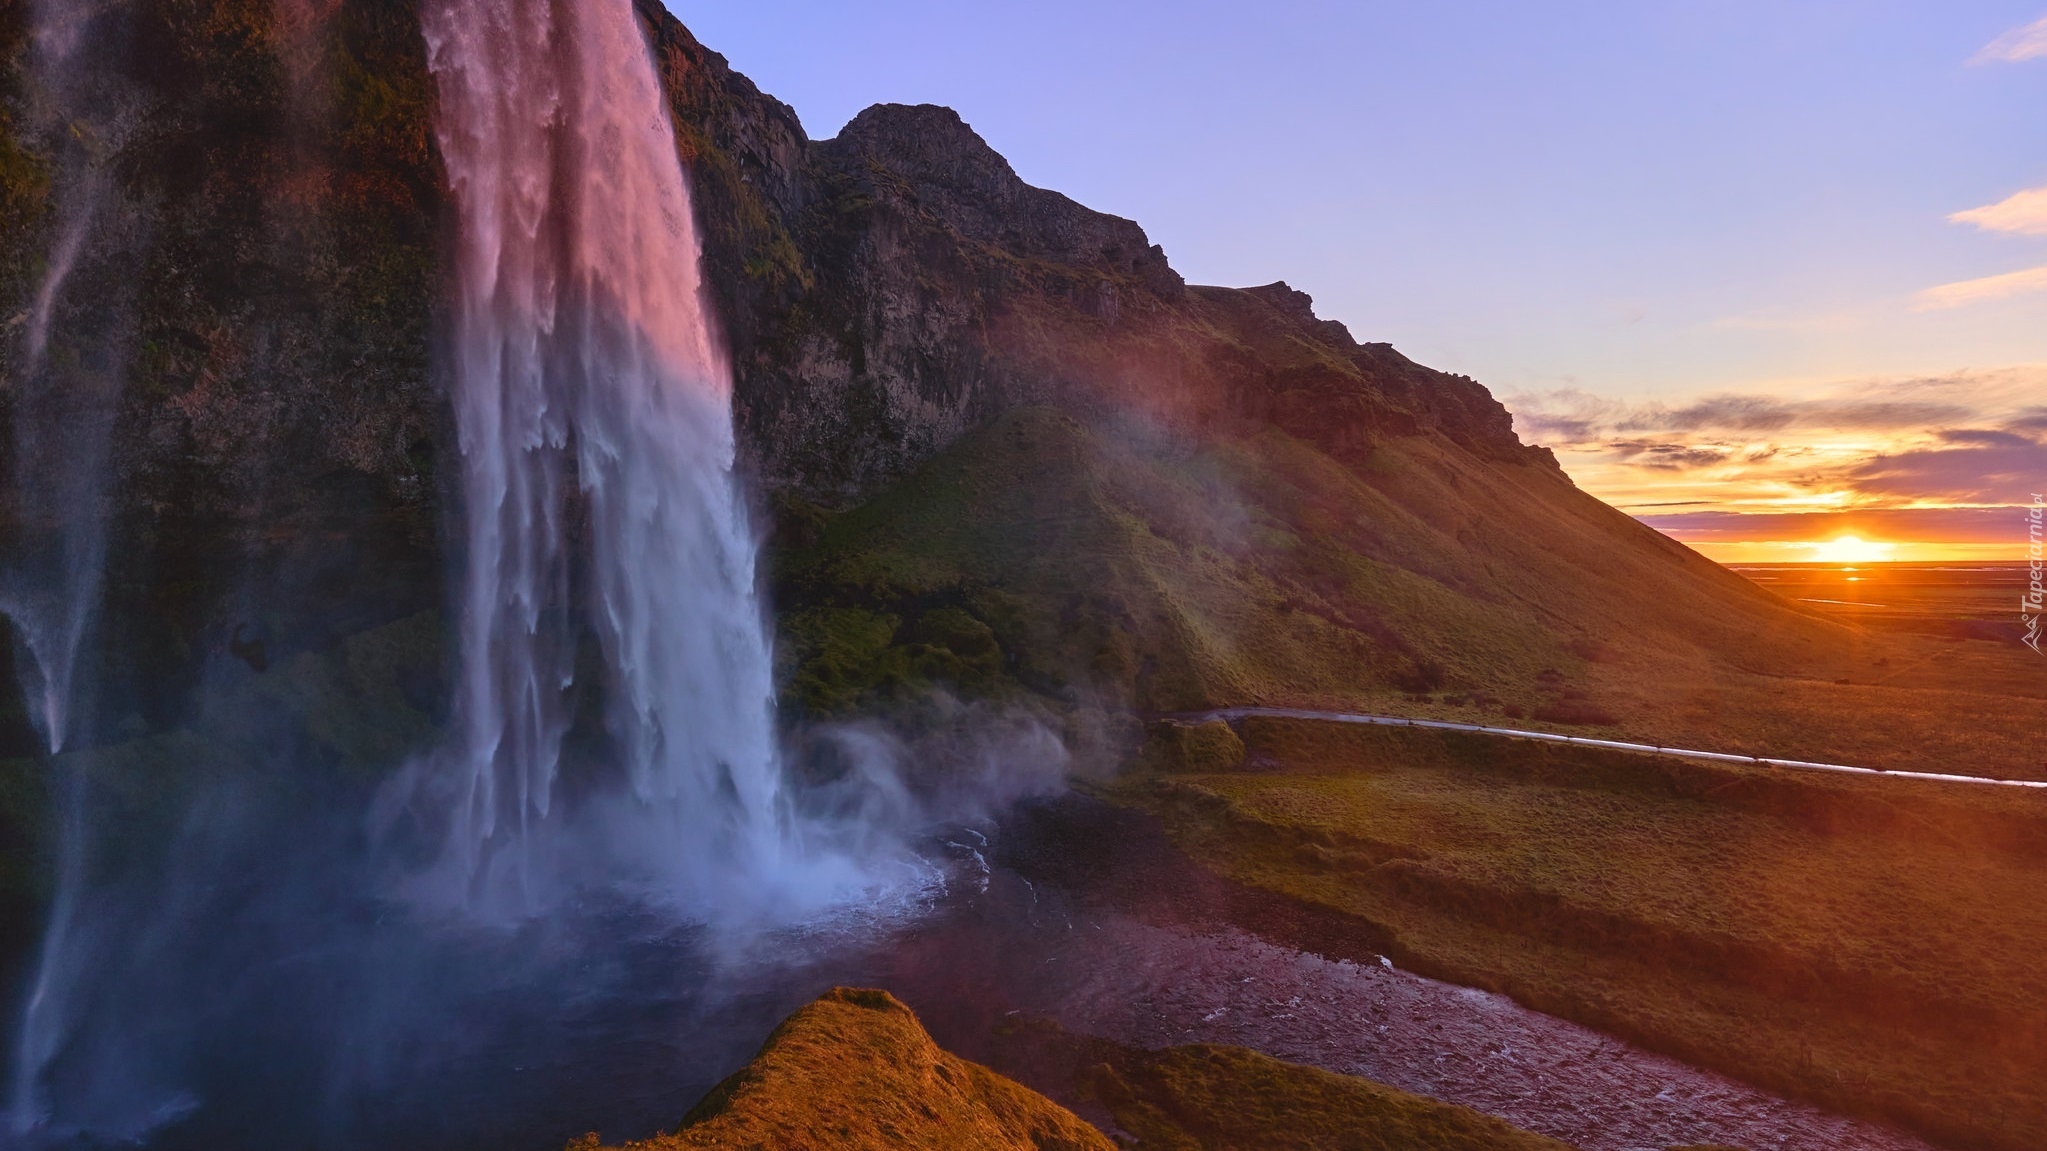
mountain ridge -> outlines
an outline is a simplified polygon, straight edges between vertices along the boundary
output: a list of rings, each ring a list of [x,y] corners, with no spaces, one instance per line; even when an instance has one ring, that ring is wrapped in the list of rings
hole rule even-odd
[[[1080,446],[1146,441],[1185,455],[1217,445],[1249,486],[1284,457],[1308,485],[1273,488],[1266,560],[1245,552],[1204,596],[1250,595],[1258,610],[1103,607],[1106,617],[1175,619],[1214,692],[1248,691],[1233,654],[1255,630],[1334,627],[1312,677],[1330,690],[1289,697],[1266,672],[1250,696],[1172,693],[1172,705],[1361,702],[1357,692],[1330,693],[1348,675],[1368,694],[1401,683],[1495,691],[1548,668],[1568,677],[1614,630],[1670,637],[1680,649],[1722,648],[1738,635],[1815,637],[1835,630],[1577,491],[1546,450],[1521,444],[1507,410],[1476,381],[1431,370],[1315,314],[1311,298],[1283,283],[1241,289],[1186,284],[1139,225],[1030,185],[953,110],[877,104],[823,141],[652,0],[635,0],[667,92],[699,222],[704,282],[730,349],[741,457],[770,512],[773,554],[802,550],[815,525],[872,501],[1008,413],[1054,408],[1105,434]],[[119,377],[107,511],[112,528],[100,660],[149,727],[176,725],[207,663],[241,651],[279,660],[440,606],[456,444],[437,372],[449,209],[432,128],[433,87],[411,0],[316,7],[289,22],[260,0],[128,0],[94,12],[94,33],[155,48],[93,57],[93,83],[144,94],[112,147],[86,151],[34,110],[47,100],[27,53],[27,0],[0,0],[6,75],[8,195],[41,207],[0,238],[12,267],[34,271],[62,214],[64,164],[106,173],[109,218],[129,224],[94,236],[61,296],[44,384],[58,389]],[[1484,643],[1463,616],[1519,634],[1513,655],[1434,650],[1454,634]],[[1155,486],[1113,515],[1196,512]],[[39,528],[0,502],[0,537],[32,541]],[[96,300],[127,301],[115,331],[94,327]],[[0,366],[11,375],[23,361],[21,336],[0,339]],[[1161,654],[1148,639],[1126,653],[1132,678]],[[37,289],[31,274],[12,282],[9,315]],[[871,590],[840,585],[835,602],[866,603]],[[1218,487],[1217,508],[1258,503]],[[1134,677],[1107,697],[1141,701]],[[1315,485],[1361,502],[1324,505]],[[785,597],[784,616],[819,605]]]

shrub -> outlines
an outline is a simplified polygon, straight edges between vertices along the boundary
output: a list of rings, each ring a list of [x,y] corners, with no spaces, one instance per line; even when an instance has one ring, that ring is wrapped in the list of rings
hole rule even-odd
[[[1151,724],[1140,760],[1140,767],[1153,771],[1207,774],[1235,771],[1243,765],[1246,757],[1245,745],[1236,732],[1225,722],[1218,720],[1201,723],[1190,723],[1169,720]]]

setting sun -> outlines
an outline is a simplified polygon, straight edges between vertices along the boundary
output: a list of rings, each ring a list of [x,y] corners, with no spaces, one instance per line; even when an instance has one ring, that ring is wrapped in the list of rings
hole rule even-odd
[[[1897,548],[1894,544],[1864,540],[1857,535],[1845,534],[1830,541],[1819,541],[1804,546],[1812,548],[1814,561],[1824,563],[1858,564],[1884,561],[1890,557]]]

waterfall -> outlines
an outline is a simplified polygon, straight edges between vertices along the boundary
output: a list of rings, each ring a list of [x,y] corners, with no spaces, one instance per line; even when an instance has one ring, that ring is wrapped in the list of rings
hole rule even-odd
[[[53,756],[70,739],[76,665],[98,598],[107,532],[101,503],[106,481],[108,445],[119,383],[80,370],[56,371],[49,362],[50,345],[68,284],[89,244],[108,180],[90,148],[68,143],[59,152],[54,238],[27,317],[15,374],[13,481],[21,500],[21,539],[0,573],[0,608],[15,628],[31,715]],[[35,7],[30,51],[32,76],[39,91],[35,118],[46,137],[77,136],[76,125],[87,116],[73,58],[93,12],[47,0]]]
[[[80,124],[91,123],[99,147],[117,146],[119,116],[91,106],[75,58],[97,13],[84,5],[45,0],[35,6],[30,52],[38,131],[59,142],[53,243],[30,309],[17,365],[12,416],[14,487],[21,501],[16,547],[0,569],[0,609],[16,632],[17,668],[30,712],[51,757],[57,850],[52,902],[18,1027],[8,1102],[9,1126],[17,1136],[35,1128],[46,1115],[41,1081],[69,1026],[75,989],[70,951],[87,870],[85,781],[56,757],[78,733],[78,663],[99,604],[108,537],[104,502],[110,467],[109,449],[120,385],[119,374],[51,364],[50,347],[60,331],[60,312],[73,274],[85,256],[111,185],[102,153],[81,141]],[[106,338],[91,328],[69,333],[75,343]]]
[[[757,547],[736,465],[731,373],[707,312],[692,202],[660,78],[632,0],[422,0],[420,16],[455,224],[442,352],[461,460],[450,510],[450,626],[459,647],[450,715],[437,744],[378,784],[300,755],[312,717],[258,717],[281,679],[221,658],[184,726],[135,739],[58,713],[48,730],[105,736],[52,757],[60,804],[58,886],[20,1025],[3,1146],[117,1145],[288,1126],[336,1147],[383,1121],[381,1101],[423,1082],[499,1074],[497,1032],[579,1041],[584,1000],[641,993],[621,956],[730,960],[760,934],[915,913],[937,876],[903,841],[923,812],[906,800],[878,814],[854,779],[823,805],[784,790],[768,620],[756,588]],[[103,59],[99,23],[37,44],[52,102],[75,83],[85,110],[48,121],[84,129],[60,150],[60,215],[24,345],[39,362],[17,398],[46,397],[19,453],[52,545],[15,586],[81,607],[72,631],[18,628],[45,673],[46,633],[91,652],[115,386],[116,343],[117,309],[92,300],[138,211],[113,178],[126,56]],[[46,1],[113,26],[123,6]],[[67,71],[49,51],[61,42],[79,46]],[[93,703],[90,659],[76,694]]]
[[[801,852],[784,810],[774,729],[771,649],[755,587],[755,542],[736,475],[731,376],[706,310],[692,204],[658,74],[632,0],[429,0],[421,17],[440,100],[437,130],[460,221],[450,348],[465,511],[454,746],[436,770],[448,837],[441,879],[487,905],[531,909],[579,879],[634,884],[692,905],[810,899],[847,878],[825,860]],[[564,785],[564,740],[572,725],[571,688],[594,688],[603,696],[603,764],[572,812]],[[602,671],[595,686],[586,681],[590,636]]]

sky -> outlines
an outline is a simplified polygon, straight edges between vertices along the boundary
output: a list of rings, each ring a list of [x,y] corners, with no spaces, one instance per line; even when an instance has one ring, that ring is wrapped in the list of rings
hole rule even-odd
[[[1525,439],[1550,446],[1581,486],[1722,560],[2023,558],[2022,506],[2047,485],[2047,0],[1430,0],[1263,0],[1259,4],[1193,0],[668,0],[696,35],[797,111],[819,139],[876,101],[953,106],[1031,182],[1141,223],[1191,281],[1241,286],[1284,280],[1316,297],[1319,312],[1432,366],[1476,377],[1507,402]]]

